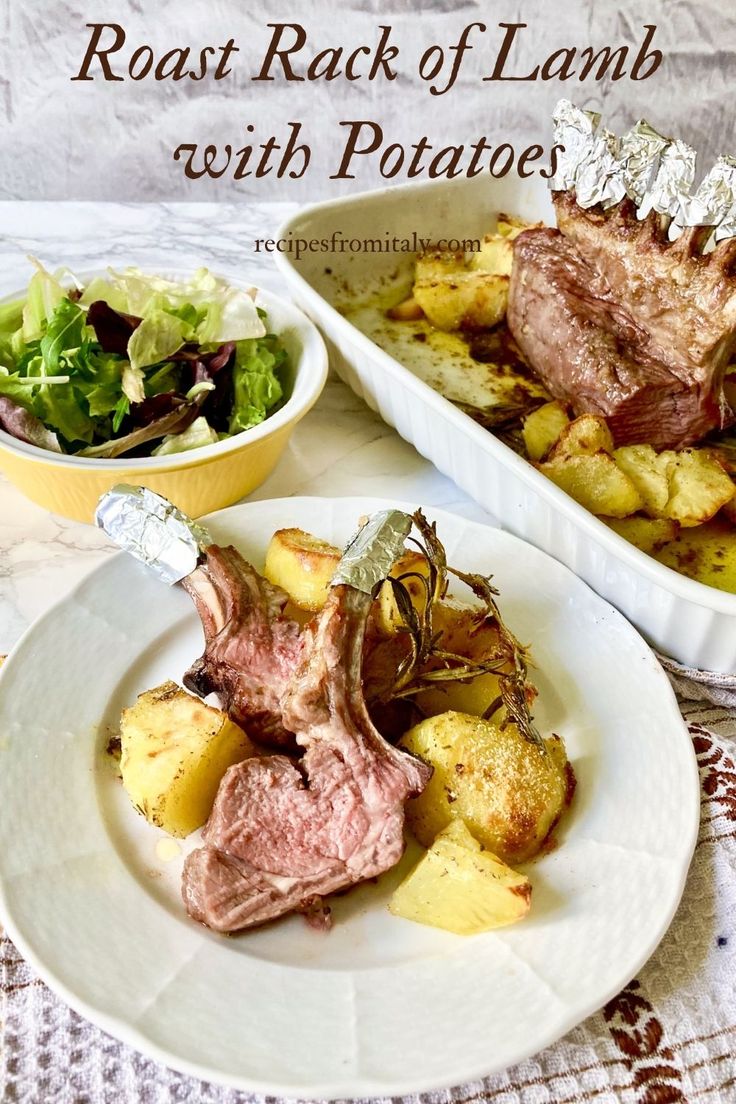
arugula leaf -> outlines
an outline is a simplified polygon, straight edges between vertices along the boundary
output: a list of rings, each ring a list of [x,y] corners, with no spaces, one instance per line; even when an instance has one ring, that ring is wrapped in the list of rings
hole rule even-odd
[[[127,397],[123,395],[119,400],[115,407],[114,411],[112,424],[113,432],[117,433],[125,417],[129,413],[130,407],[130,403]]]
[[[83,339],[83,329],[85,321],[85,313],[79,306],[65,298],[60,301],[48,322],[45,333],[40,342],[40,347],[44,374],[51,375],[60,374],[60,359],[65,350],[79,348]]]

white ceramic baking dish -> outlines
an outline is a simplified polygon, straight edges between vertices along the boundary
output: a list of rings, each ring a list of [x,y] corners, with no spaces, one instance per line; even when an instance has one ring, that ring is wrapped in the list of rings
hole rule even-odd
[[[334,305],[346,300],[346,289],[359,292],[389,279],[411,259],[394,252],[356,252],[338,249],[330,252],[306,251],[298,260],[294,252],[277,254],[277,263],[296,301],[318,325],[329,343],[332,364],[340,376],[389,424],[510,530],[562,561],[628,617],[656,648],[682,663],[707,670],[736,673],[736,596],[684,577],[629,544],[525,461],[375,344],[347,320]],[[335,230],[346,240],[418,235],[433,240],[443,237],[481,237],[493,227],[497,213],[504,210],[530,220],[554,221],[546,182],[539,180],[477,178],[399,186],[306,207],[286,222],[279,232],[282,239],[329,240]]]

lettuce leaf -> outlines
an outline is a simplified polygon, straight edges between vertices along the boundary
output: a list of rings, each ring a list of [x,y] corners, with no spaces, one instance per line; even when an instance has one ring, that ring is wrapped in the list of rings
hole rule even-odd
[[[160,445],[153,449],[151,455],[156,456],[170,455],[201,447],[218,442],[219,438],[217,433],[209,424],[205,416],[199,416],[189,427],[176,434],[166,436]]]
[[[142,320],[131,335],[127,345],[127,353],[131,366],[135,371],[165,361],[181,348],[191,332],[191,327],[186,321],[164,309],[157,308],[142,316]]]
[[[146,273],[135,267],[130,267],[121,272],[110,270],[106,280],[95,280],[83,294],[81,301],[84,306],[92,303],[91,294],[121,312],[137,316],[145,320],[160,316],[161,310],[170,314],[189,326],[189,334],[184,339],[201,345],[265,337],[266,330],[252,297],[247,291],[233,287],[204,268],[200,269],[188,280],[174,281]],[[133,356],[129,347],[128,352],[135,367],[145,367],[141,356],[148,357],[149,353],[140,353],[136,345]],[[148,358],[146,364],[157,363]]]
[[[228,427],[230,434],[238,433],[262,422],[284,395],[277,371],[286,361],[286,354],[275,335],[269,334],[263,338],[237,342],[235,363],[233,369],[233,405]]]
[[[29,282],[27,298],[23,309],[22,320],[22,341],[27,343],[37,340],[42,336],[45,324],[52,316],[59,305],[68,295],[67,289],[63,287],[58,277],[60,274],[52,275],[38,262],[34,260],[37,269]]]

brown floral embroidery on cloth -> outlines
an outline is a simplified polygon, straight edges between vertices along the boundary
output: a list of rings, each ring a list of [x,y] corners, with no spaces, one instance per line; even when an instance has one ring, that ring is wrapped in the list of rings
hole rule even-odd
[[[663,1024],[656,1016],[653,1007],[641,991],[641,982],[634,980],[603,1009],[603,1017],[609,1025],[611,1036],[622,1054],[627,1068],[633,1072],[633,1087],[644,1089],[639,1098],[640,1104],[675,1104],[686,1100],[681,1087],[682,1071],[673,1061],[673,1051],[665,1044]]]
[[[723,747],[716,744],[706,729],[697,724],[691,724],[690,729],[701,773],[701,782],[703,794],[717,805],[716,815],[724,816],[728,821],[736,822],[736,761]]]

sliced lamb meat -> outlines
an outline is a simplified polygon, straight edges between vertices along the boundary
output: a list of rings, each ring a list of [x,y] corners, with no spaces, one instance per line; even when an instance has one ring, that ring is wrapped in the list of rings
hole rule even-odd
[[[297,763],[282,755],[247,760],[230,768],[222,781],[205,833],[205,845],[186,858],[182,894],[189,914],[218,931],[228,932],[264,923],[293,910],[309,906],[315,895],[322,896],[378,875],[393,866],[403,854],[404,801],[422,791],[431,772],[426,765],[386,743],[370,721],[363,698],[361,668],[365,623],[371,604],[371,596],[345,585],[333,586],[322,614],[304,630],[305,642],[302,658],[281,699],[283,725],[295,733],[306,754]]]
[[[698,228],[668,243],[655,214],[639,222],[628,199],[608,211],[580,208],[571,194],[559,191],[554,196],[559,228],[528,230],[516,237],[507,322],[523,354],[554,396],[571,404],[576,413],[593,412],[607,417],[617,444],[647,442],[658,448],[683,447],[728,424],[733,416],[723,393],[723,376],[736,345],[736,281],[731,270],[736,260],[736,245],[728,241],[707,255],[700,252],[709,231]]]
[[[234,548],[209,545],[206,550],[203,563],[182,581],[195,603],[205,632],[205,651],[184,676],[185,686],[202,696],[212,692],[218,693],[223,707],[233,719],[244,727],[252,738],[263,743],[293,746],[293,736],[283,725],[280,700],[302,653],[301,629],[297,623],[283,616],[287,594],[264,579]]]

